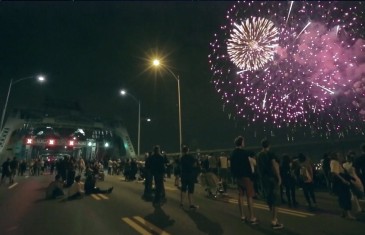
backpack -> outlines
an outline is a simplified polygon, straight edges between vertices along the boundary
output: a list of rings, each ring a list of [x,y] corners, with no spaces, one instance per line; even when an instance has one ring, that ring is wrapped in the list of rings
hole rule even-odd
[[[312,177],[311,177],[309,172],[307,168],[308,167],[302,166],[300,166],[299,173],[299,177],[302,182],[307,183],[312,181]]]

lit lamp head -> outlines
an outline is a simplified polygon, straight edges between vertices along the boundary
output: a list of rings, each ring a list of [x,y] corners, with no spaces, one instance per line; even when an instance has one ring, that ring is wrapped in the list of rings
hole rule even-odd
[[[120,93],[120,94],[124,96],[128,93],[124,90],[121,90]]]
[[[45,77],[43,76],[38,76],[37,79],[39,82],[44,82],[45,81]]]
[[[158,59],[154,59],[153,62],[153,66],[158,67],[160,65],[160,61]]]

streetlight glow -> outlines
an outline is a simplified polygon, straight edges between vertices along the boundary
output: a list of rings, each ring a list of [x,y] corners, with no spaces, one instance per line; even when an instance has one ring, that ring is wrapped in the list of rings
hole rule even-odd
[[[126,92],[126,90],[122,89],[120,92],[121,95],[123,96],[128,95],[132,97],[134,101],[138,104],[138,135],[137,133],[138,139],[138,147],[137,152],[138,158],[140,155],[140,138],[141,122],[141,104],[140,100],[138,100],[135,96],[131,94]]]
[[[154,59],[153,61],[153,65],[157,67],[158,66],[160,65],[160,61],[158,59]]]
[[[0,130],[2,130],[4,126],[5,116],[8,102],[11,90],[13,85],[22,81],[30,79],[36,79],[41,82],[45,81],[45,77],[43,76],[36,76],[32,75],[32,76],[25,77],[14,80],[15,79],[10,79],[10,83],[9,86],[5,103],[2,114],[0,125]]]
[[[41,75],[37,77],[38,81],[42,82],[45,81],[45,77]]]
[[[169,67],[165,65],[160,63],[160,60],[156,59],[154,59],[152,63],[153,65],[156,69],[160,67],[162,67],[162,69],[167,70],[174,78],[177,82],[178,100],[179,118],[179,151],[181,157],[182,151],[182,132],[181,113],[181,104],[180,85],[180,79]]]

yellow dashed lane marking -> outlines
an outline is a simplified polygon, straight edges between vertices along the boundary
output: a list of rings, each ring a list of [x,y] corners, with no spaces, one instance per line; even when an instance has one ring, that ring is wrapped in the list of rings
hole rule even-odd
[[[106,200],[110,199],[106,196],[102,194],[97,194],[98,196]]]
[[[143,228],[135,222],[128,218],[122,218],[123,221],[129,225],[138,232],[143,235],[154,235]]]
[[[96,200],[100,200],[102,199],[95,194],[91,194],[92,197]]]
[[[138,221],[146,227],[148,227],[150,231],[153,231],[158,233],[156,234],[163,235],[170,235],[170,234],[157,227],[144,219],[138,216],[134,216],[133,218]]]
[[[304,212],[298,211],[282,208],[278,208],[278,212],[281,213],[295,216],[304,218],[309,216],[313,216],[316,214]],[[269,207],[266,205],[265,205],[258,203],[254,203],[254,207],[259,209],[268,210],[269,210]],[[238,200],[236,199],[228,199],[228,201],[229,203],[238,204]],[[244,205],[247,205],[247,203],[244,203]]]
[[[129,225],[138,232],[143,235],[156,235],[154,234],[163,235],[170,235],[169,233],[159,228],[158,227],[139,216],[135,216],[131,218],[124,217],[122,220]]]

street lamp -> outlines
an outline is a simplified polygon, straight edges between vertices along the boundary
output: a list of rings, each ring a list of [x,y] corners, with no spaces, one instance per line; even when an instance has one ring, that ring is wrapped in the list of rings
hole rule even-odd
[[[6,111],[9,98],[12,86],[15,84],[28,79],[38,78],[36,79],[40,82],[44,82],[45,81],[45,77],[40,75],[38,76],[31,76],[25,77],[15,80],[11,79],[10,82],[9,86],[6,100],[2,114],[0,126],[1,131],[3,128],[3,127]]]
[[[140,100],[139,100],[134,96],[131,94],[126,92],[126,90],[121,90],[120,93],[123,96],[128,95],[130,96],[137,102],[138,106],[138,145],[137,152],[138,150],[137,154],[139,158],[140,155],[140,138],[141,122],[141,104]]]
[[[166,66],[162,65],[159,59],[155,59],[152,61],[152,65],[157,68],[159,67],[163,67],[165,69],[175,78],[177,82],[178,95],[178,99],[179,117],[179,152],[180,156],[182,152],[182,132],[181,115],[181,107],[180,90],[180,81],[179,76],[175,75],[172,70],[171,70]]]

